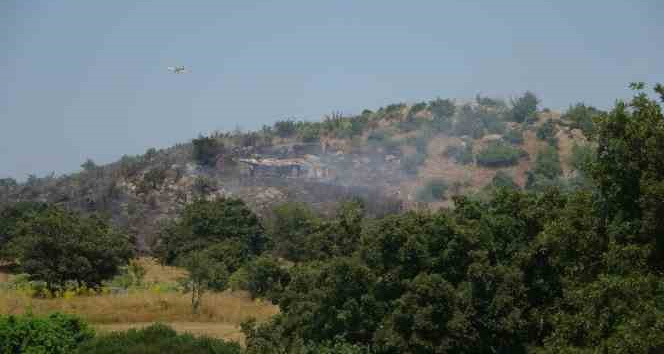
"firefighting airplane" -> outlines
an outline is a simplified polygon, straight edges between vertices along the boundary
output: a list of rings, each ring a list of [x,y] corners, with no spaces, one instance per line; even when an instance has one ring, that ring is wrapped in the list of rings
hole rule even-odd
[[[169,68],[167,69],[176,74],[179,74],[184,73],[189,71],[183,66],[177,66],[175,67],[167,67]]]

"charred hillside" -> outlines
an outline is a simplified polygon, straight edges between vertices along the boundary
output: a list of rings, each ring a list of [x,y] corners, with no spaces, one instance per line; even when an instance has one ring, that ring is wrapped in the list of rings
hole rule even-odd
[[[586,182],[581,168],[592,147],[592,117],[601,113],[595,109],[578,104],[564,114],[538,109],[538,99],[530,92],[510,102],[478,96],[472,103],[440,99],[413,104],[396,104],[350,116],[335,113],[317,122],[285,120],[252,132],[217,132],[162,150],[150,149],[140,156],[124,156],[117,162],[100,166],[89,160],[82,165],[82,171],[62,176],[31,177],[22,184],[10,179],[0,180],[0,206],[21,201],[46,202],[81,211],[100,213],[137,236],[142,249],[149,250],[161,221],[175,217],[182,208],[196,198],[213,199],[227,197],[241,197],[257,214],[266,215],[276,205],[290,200],[311,203],[320,213],[329,213],[339,201],[354,197],[364,198],[371,214],[382,215],[410,208],[449,206],[452,195],[463,194],[483,198],[496,186],[540,190],[552,185],[573,189]]]

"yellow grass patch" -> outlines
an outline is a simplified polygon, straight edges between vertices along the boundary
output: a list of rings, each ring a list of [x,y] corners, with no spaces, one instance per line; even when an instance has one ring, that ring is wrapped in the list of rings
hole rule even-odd
[[[221,293],[208,293],[204,295],[200,313],[196,315],[192,314],[191,308],[190,297],[185,294],[172,292],[162,293],[155,289],[132,291],[127,294],[114,294],[91,296],[80,296],[69,298],[41,299],[31,297],[18,291],[6,291],[0,292],[0,313],[7,314],[18,314],[30,311],[35,314],[46,314],[52,312],[63,312],[77,315],[92,323],[163,322],[221,322],[236,325],[252,317],[258,320],[264,320],[277,313],[279,308],[266,302],[253,301],[244,294],[227,292]]]

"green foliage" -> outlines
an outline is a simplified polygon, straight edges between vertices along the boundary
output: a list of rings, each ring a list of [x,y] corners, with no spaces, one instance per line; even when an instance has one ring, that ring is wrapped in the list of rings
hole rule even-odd
[[[117,273],[121,265],[125,264],[133,255],[133,246],[130,238],[110,227],[107,222],[96,216],[85,217],[58,207],[48,207],[47,209],[34,215],[20,225],[14,240],[18,254],[21,269],[30,275],[30,280],[40,280],[46,282],[51,290],[63,286],[68,281],[77,281],[91,287],[99,286],[103,280],[109,279]]]
[[[534,170],[533,168],[535,174],[538,174],[550,179],[554,179],[562,174],[562,169],[560,163],[558,152],[556,148],[552,146],[548,146],[540,151],[537,156],[535,163]]]
[[[567,111],[563,114],[562,119],[570,122],[570,127],[574,129],[580,129],[587,138],[592,138],[595,132],[595,129],[593,120],[605,113],[592,106],[587,106],[582,103],[578,103],[569,107]]]
[[[273,242],[273,249],[275,254],[288,260],[295,261],[310,259],[312,250],[309,243],[310,236],[320,227],[320,221],[308,205],[301,203],[285,203],[275,207],[267,224],[267,231],[271,241]]]
[[[167,167],[163,166],[155,166],[145,173],[141,182],[138,187],[139,191],[144,192],[148,192],[152,190],[157,190],[166,178]]]
[[[546,140],[549,144],[553,146],[557,146],[558,141],[556,137],[558,130],[553,120],[549,119],[544,123],[537,129],[536,134],[537,138],[542,140]]]
[[[539,151],[533,169],[527,172],[526,188],[529,189],[539,191],[553,187],[563,187],[560,177],[562,174],[562,170],[557,149],[553,146],[547,146],[547,147]]]
[[[471,142],[464,142],[463,144],[457,145],[448,145],[444,153],[448,157],[453,158],[456,162],[460,164],[465,165],[473,163],[473,146]]]
[[[274,124],[274,129],[276,133],[279,137],[286,138],[293,136],[296,133],[297,129],[295,120],[291,119],[278,121]]]
[[[462,106],[454,125],[453,131],[454,135],[461,136],[469,136],[475,139],[481,138],[485,133],[485,127],[482,118],[472,106],[468,105]]]
[[[417,197],[418,201],[427,202],[439,201],[445,199],[445,195],[448,189],[448,185],[446,181],[442,179],[432,179],[427,182],[417,193]]]
[[[80,344],[94,336],[94,331],[82,321],[76,317],[59,313],[54,313],[44,317],[29,315],[16,316],[12,315],[0,315],[0,353],[51,354],[68,354],[73,352]]]
[[[221,198],[213,201],[199,199],[186,206],[179,219],[168,224],[161,230],[160,243],[156,249],[156,253],[162,261],[168,264],[173,264],[177,258],[193,251],[199,251],[213,245],[221,243],[227,240],[236,241],[247,250],[247,255],[255,255],[260,253],[266,246],[267,241],[258,218],[245,204],[241,199]]]
[[[192,140],[193,148],[193,159],[201,165],[206,166],[213,166],[216,162],[217,156],[224,153],[225,149],[223,143],[214,138],[210,137],[199,136],[198,138]]]
[[[429,108],[431,112],[435,119],[442,118],[448,118],[453,116],[456,108],[453,101],[448,99],[441,99],[439,98],[430,102],[429,103]]]
[[[519,145],[523,144],[524,141],[523,132],[521,129],[510,129],[504,136],[505,140],[510,143],[515,145]]]
[[[500,167],[511,166],[517,164],[520,157],[521,157],[525,154],[522,150],[515,148],[508,144],[500,142],[491,142],[488,146],[479,152],[476,157],[478,165],[489,167]]]
[[[147,271],[141,263],[134,259],[132,259],[127,266],[120,267],[120,273],[108,282],[112,286],[124,288],[126,289],[132,287],[142,287],[144,279]]]
[[[574,143],[571,153],[570,162],[569,160],[571,166],[578,171],[586,172],[592,163],[595,155],[595,151],[593,147],[588,144],[581,145]]]
[[[14,246],[11,242],[18,233],[20,225],[47,209],[47,204],[32,202],[19,202],[0,209],[0,258],[10,259],[17,256],[15,250],[11,250],[9,246]]]
[[[81,166],[85,172],[91,172],[98,168],[97,164],[91,159],[88,158]]]
[[[511,102],[512,106],[510,114],[510,120],[516,122],[520,123],[525,122],[529,122],[536,119],[537,107],[539,100],[533,92],[527,91],[524,95]]]
[[[500,188],[519,189],[519,187],[514,181],[512,177],[504,171],[500,170],[496,174],[492,179],[491,186],[495,188]]]
[[[267,256],[262,256],[247,264],[246,268],[246,287],[242,290],[247,290],[251,294],[252,298],[261,298],[265,297],[277,303],[280,295],[290,280],[290,275],[275,258]]]
[[[131,329],[125,332],[116,332],[99,336],[83,344],[76,353],[85,354],[167,354],[171,353],[184,354],[239,354],[243,352],[239,344],[226,342],[220,339],[215,339],[207,337],[195,337],[190,334],[179,334],[165,324],[154,324],[142,329]]]
[[[320,138],[321,123],[299,122],[297,129],[297,135],[300,140],[307,143],[318,142]]]
[[[188,274],[185,278],[180,279],[186,293],[191,293],[192,313],[197,314],[201,304],[204,293],[209,290],[223,291],[227,285],[229,275],[227,266],[213,257],[209,249],[201,251],[191,252],[179,259],[179,265],[187,270]]]

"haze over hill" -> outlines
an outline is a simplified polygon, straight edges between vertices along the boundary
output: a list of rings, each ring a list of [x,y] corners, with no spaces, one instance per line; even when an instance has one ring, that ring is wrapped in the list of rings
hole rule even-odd
[[[104,164],[115,160],[124,154],[139,154],[151,147],[163,148],[215,130],[252,129],[290,117],[313,120],[337,110],[349,115],[403,101],[411,103],[439,96],[471,99],[476,94],[509,98],[529,89],[543,98],[542,106],[561,111],[578,100],[606,110],[616,98],[629,96],[624,83],[639,80],[654,82],[664,75],[660,62],[664,55],[661,0],[643,1],[574,1],[432,2],[386,3],[343,1],[323,4],[301,1],[292,3],[243,1],[211,3],[198,7],[182,1],[116,1],[100,4],[83,1],[3,2],[0,7],[0,46],[5,49],[0,61],[3,79],[0,88],[0,177],[27,178],[28,173],[43,177],[53,171],[58,175],[75,171],[87,157]],[[172,76],[166,67],[184,65],[193,69],[188,75]]]
[[[259,215],[268,215],[275,206],[288,201],[306,202],[322,213],[330,214],[339,202],[354,197],[364,198],[369,214],[378,216],[408,209],[449,206],[454,195],[466,195],[484,198],[496,187],[537,190],[552,186],[573,190],[587,184],[580,168],[595,146],[587,140],[593,133],[592,119],[602,112],[583,103],[572,107],[563,114],[546,109],[538,110],[539,98],[528,92],[510,102],[478,95],[473,101],[438,99],[411,104],[398,103],[352,116],[333,113],[318,122],[283,120],[257,131],[215,132],[166,149],[148,149],[143,155],[125,156],[112,164],[98,165],[90,159],[82,165],[83,172],[62,176],[33,177],[20,185],[11,179],[1,179],[0,205],[24,201],[39,201],[62,205],[74,210],[105,213],[118,226],[137,236],[142,249],[149,250],[156,239],[160,222],[174,218],[186,205],[198,198],[212,200],[227,197],[240,197]]]

